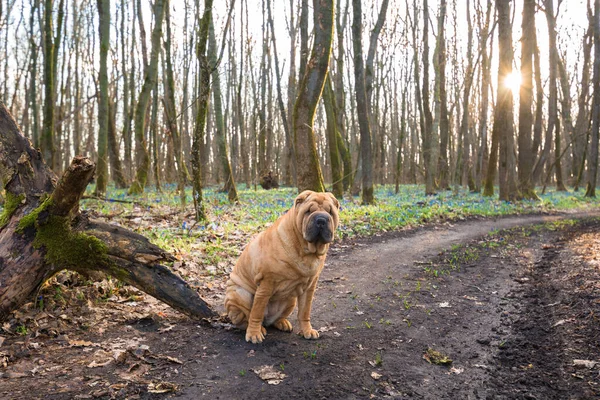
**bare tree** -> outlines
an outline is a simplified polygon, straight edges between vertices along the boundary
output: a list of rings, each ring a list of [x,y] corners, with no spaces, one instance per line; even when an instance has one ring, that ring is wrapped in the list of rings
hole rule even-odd
[[[352,0],[353,10],[352,36],[354,55],[353,53],[354,63],[355,91],[356,98],[357,114],[360,132],[360,151],[362,162],[362,203],[366,205],[374,203],[371,137],[371,133],[369,121],[369,114],[365,80],[364,64],[362,52],[362,9],[360,0]]]
[[[146,121],[146,115],[152,90],[156,86],[158,70],[158,61],[161,45],[160,41],[162,36],[162,24],[165,8],[164,0],[155,0],[153,8],[154,14],[154,25],[151,37],[151,50],[150,61],[145,71],[144,82],[139,97],[135,112],[134,127],[135,132],[136,156],[139,160],[135,178],[129,189],[129,194],[138,194],[143,193],[146,183],[150,166],[150,157],[145,137]]]
[[[592,112],[591,118],[592,123],[591,130],[591,144],[590,155],[588,163],[587,185],[585,197],[595,197],[595,191],[597,179],[598,161],[599,132],[600,128],[600,0],[594,0],[594,52],[593,75],[592,83],[593,89]]]
[[[499,45],[499,65],[497,91],[497,103],[494,113],[493,136],[497,136],[499,140],[500,155],[499,160],[499,199],[508,201],[517,200],[521,198],[516,181],[516,163],[514,159],[513,96],[511,88],[506,83],[506,77],[512,73],[513,54],[512,41],[512,28],[510,20],[510,0],[495,0],[498,13]],[[490,160],[490,169],[492,165]]]
[[[324,184],[316,146],[313,128],[316,108],[322,93],[329,65],[329,61],[333,36],[333,19],[334,11],[333,0],[313,0],[314,14],[314,40],[310,58],[306,66],[304,75],[298,88],[298,96],[294,108],[293,120],[297,170],[298,188],[300,192],[307,189],[318,191],[324,191]]]
[[[525,0],[523,7],[521,50],[521,70],[522,82],[520,87],[519,104],[519,123],[518,144],[519,150],[518,163],[518,167],[519,188],[523,196],[528,199],[539,199],[535,193],[532,180],[533,160],[531,156],[532,148],[532,139],[533,117],[532,109],[533,97],[533,62],[535,30],[535,0]]]
[[[107,61],[110,44],[110,2],[107,0],[98,0],[97,5],[98,9],[99,21],[100,53],[99,87],[98,106],[98,126],[99,126],[97,147],[98,149],[98,158],[97,167],[95,196],[105,196],[108,179],[108,142],[109,116],[108,79],[108,68]]]

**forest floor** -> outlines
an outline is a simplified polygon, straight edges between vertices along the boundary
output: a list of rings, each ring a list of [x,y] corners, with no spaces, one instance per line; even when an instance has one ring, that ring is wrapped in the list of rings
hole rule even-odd
[[[364,238],[340,240],[331,248],[313,306],[313,326],[321,332],[320,339],[313,341],[270,329],[263,344],[246,344],[243,333],[224,324],[201,325],[127,286],[111,292],[99,302],[74,293],[78,277],[70,273],[60,277],[54,298],[65,302],[62,315],[25,307],[14,318],[23,323],[17,329],[6,323],[0,339],[0,399],[182,398],[188,399],[316,398],[347,399],[357,398],[476,399],[600,399],[600,212],[593,211],[446,222]],[[225,274],[206,284],[201,295],[221,311]],[[95,290],[102,291],[107,283],[95,283]]]

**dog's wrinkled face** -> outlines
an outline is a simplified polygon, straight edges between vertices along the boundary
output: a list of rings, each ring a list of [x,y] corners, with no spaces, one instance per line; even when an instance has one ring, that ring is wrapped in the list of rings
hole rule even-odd
[[[339,201],[330,193],[321,193],[310,191],[304,191],[295,199],[296,224],[304,239],[308,244],[308,251],[320,254],[326,251],[325,245],[333,241],[335,232],[339,221]]]

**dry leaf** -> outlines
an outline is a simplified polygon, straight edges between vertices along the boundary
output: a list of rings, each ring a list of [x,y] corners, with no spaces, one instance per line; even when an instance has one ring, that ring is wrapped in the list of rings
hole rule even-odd
[[[273,385],[277,385],[283,381],[286,376],[283,372],[276,370],[273,366],[269,365],[264,365],[266,366],[259,367],[251,370],[254,372],[263,380],[267,382],[268,384]]]
[[[82,340],[68,340],[70,347],[100,347],[100,345],[99,344],[88,341]]]
[[[459,374],[463,372],[464,372],[464,368],[460,367],[456,368],[455,367],[451,367],[449,371],[454,374]]]
[[[584,368],[593,369],[600,362],[589,360],[573,360],[573,366],[577,368]]]
[[[109,364],[114,360],[111,359],[106,360],[101,362],[98,362],[95,360],[91,362],[91,363],[87,365],[87,368],[90,368],[103,367]]]
[[[152,382],[152,383],[148,384],[148,392],[151,393],[155,393],[157,394],[173,392],[177,391],[178,387],[176,384],[169,382],[160,382],[156,383]]]

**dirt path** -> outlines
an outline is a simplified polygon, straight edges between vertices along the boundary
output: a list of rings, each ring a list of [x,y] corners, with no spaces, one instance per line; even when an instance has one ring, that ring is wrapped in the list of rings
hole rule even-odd
[[[147,318],[116,321],[105,332],[75,333],[68,338],[36,338],[37,347],[12,336],[0,349],[0,362],[6,353],[9,366],[1,371],[0,392],[2,398],[163,398],[168,397],[225,399],[250,398],[326,398],[523,399],[599,398],[600,394],[598,366],[571,370],[573,358],[600,361],[600,341],[593,324],[600,313],[600,288],[593,285],[596,269],[583,262],[585,257],[572,255],[579,250],[566,247],[580,240],[593,242],[600,225],[590,214],[524,216],[449,224],[340,244],[333,248],[323,273],[313,309],[313,326],[322,331],[319,341],[307,341],[294,335],[270,330],[263,345],[246,344],[240,331],[200,327],[185,318]],[[569,224],[559,229],[528,229],[487,237],[488,232],[535,224],[555,222],[579,217],[589,221],[575,229]],[[252,371],[266,365],[285,375],[278,385],[268,384]],[[452,366],[433,365],[422,359],[428,347],[452,358]],[[577,261],[569,271],[585,269],[587,276],[564,280],[566,264]],[[577,304],[564,293],[576,293],[582,280],[590,285]],[[569,334],[574,334],[579,342],[572,343]],[[567,332],[578,321],[576,332]]]

